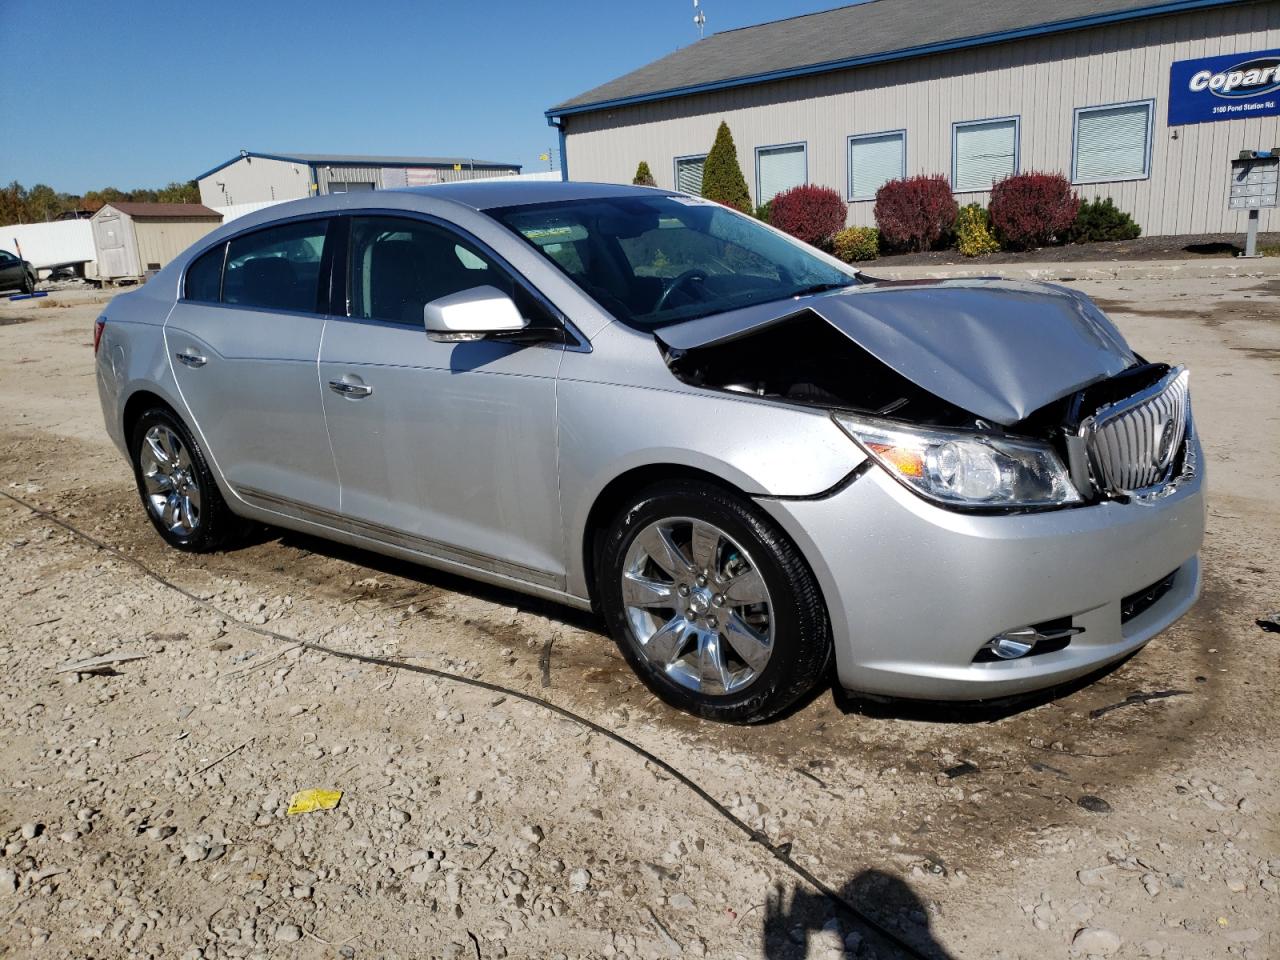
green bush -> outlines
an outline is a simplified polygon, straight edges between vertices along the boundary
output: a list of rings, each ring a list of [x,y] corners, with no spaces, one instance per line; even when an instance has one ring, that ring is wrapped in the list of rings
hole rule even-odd
[[[971,203],[960,209],[956,219],[955,230],[957,250],[965,257],[975,257],[1000,250],[1000,245],[991,230],[989,213],[979,203]]]
[[[1141,235],[1141,227],[1135,223],[1130,215],[1117,208],[1111,198],[1095,198],[1094,201],[1082,204],[1070,232],[1070,241],[1075,243],[1128,240],[1135,239]]]
[[[637,185],[648,186],[652,187],[656,186],[656,182],[646,161],[639,162],[632,184]]]
[[[772,200],[764,204],[760,205],[755,208],[755,217],[766,224],[771,223],[772,211]]]
[[[847,263],[877,259],[879,252],[879,231],[873,227],[855,227],[844,228],[832,236],[832,247],[834,256]]]
[[[704,163],[701,196],[745,213],[751,213],[753,209],[747,185],[739,164],[735,144],[726,122],[721,121],[717,131],[714,143]]]

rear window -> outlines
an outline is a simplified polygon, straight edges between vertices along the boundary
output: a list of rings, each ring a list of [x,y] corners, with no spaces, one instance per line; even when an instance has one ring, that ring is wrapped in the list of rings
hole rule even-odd
[[[220,244],[196,259],[188,269],[184,290],[184,299],[205,302],[215,302],[219,301],[223,263],[226,244]]]

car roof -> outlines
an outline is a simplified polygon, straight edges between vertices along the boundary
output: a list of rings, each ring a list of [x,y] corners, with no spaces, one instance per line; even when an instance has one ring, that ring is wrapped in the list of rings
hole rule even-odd
[[[479,211],[502,207],[553,202],[615,197],[667,195],[670,191],[638,186],[589,182],[532,180],[528,181],[503,180],[491,181],[481,179],[469,181],[398,189],[390,192],[409,193],[454,202]]]

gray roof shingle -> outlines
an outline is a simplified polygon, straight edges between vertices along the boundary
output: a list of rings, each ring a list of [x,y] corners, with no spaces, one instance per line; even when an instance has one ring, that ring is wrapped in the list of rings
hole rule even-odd
[[[1130,19],[1167,13],[1193,6],[1208,6],[1253,0],[1119,0],[869,0],[865,3],[718,33],[566,101],[546,111],[552,116],[599,104],[680,95],[710,84],[744,82],[785,71],[811,72],[857,65],[859,60],[930,52],[939,45],[1010,39],[1004,35],[1054,26],[1061,30],[1088,25],[1092,18]]]

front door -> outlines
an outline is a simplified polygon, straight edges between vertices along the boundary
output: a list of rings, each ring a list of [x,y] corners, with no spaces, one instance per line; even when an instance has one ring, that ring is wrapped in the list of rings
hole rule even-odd
[[[285,223],[236,237],[199,257],[188,269],[183,294],[166,323],[165,336],[168,353],[182,396],[209,455],[237,494],[256,505],[297,516],[299,506],[335,512],[339,505],[337,474],[323,420],[317,364],[327,311],[328,285],[320,280],[328,218]]]
[[[423,305],[439,297],[487,284],[514,294],[519,306],[527,295],[502,267],[470,241],[434,223],[405,217],[352,217],[347,268],[347,317],[331,317],[319,358],[323,402],[342,489],[341,513],[371,536],[468,566],[552,587],[563,584],[564,564],[556,473],[556,376],[563,348],[560,344],[521,345],[488,341],[441,343],[427,339]]]

